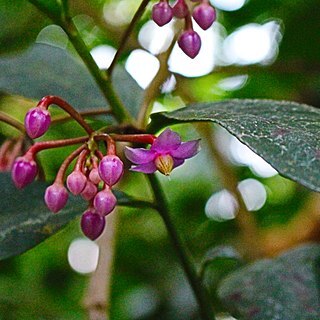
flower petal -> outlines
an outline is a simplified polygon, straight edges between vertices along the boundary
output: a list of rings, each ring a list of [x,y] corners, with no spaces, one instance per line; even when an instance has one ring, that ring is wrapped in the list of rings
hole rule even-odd
[[[181,139],[179,135],[175,132],[169,128],[164,131],[157,137],[150,150],[152,150],[162,153],[160,152],[165,152],[177,149],[180,145],[181,143]]]
[[[190,158],[196,155],[200,150],[199,145],[200,139],[196,140],[194,140],[186,142],[181,143],[181,145],[175,150],[171,151],[171,155],[175,158],[181,159],[185,159]]]
[[[126,158],[135,164],[145,164],[150,162],[153,161],[156,155],[157,154],[153,151],[147,149],[139,148],[135,148],[125,147],[124,151]]]
[[[175,168],[182,165],[185,161],[182,159],[173,158],[174,162],[173,168]]]
[[[148,163],[142,164],[134,166],[133,165],[130,169],[131,171],[135,171],[144,173],[149,174],[154,173],[157,169],[153,161]]]

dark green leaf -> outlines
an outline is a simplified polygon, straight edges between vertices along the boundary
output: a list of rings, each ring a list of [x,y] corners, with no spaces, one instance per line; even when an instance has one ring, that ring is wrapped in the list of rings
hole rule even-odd
[[[272,165],[279,173],[296,181],[313,190],[320,191],[320,144],[319,140],[320,118],[320,110],[307,105],[284,101],[262,100],[239,100],[235,99],[215,102],[191,104],[185,108],[169,113],[160,113],[152,115],[152,123],[149,131],[154,131],[164,126],[177,123],[203,121],[212,121],[223,127]]]
[[[320,246],[317,244],[309,244],[292,250],[286,253],[277,259],[269,260],[262,260],[235,272],[222,281],[218,294],[222,301],[231,313],[238,315],[241,319],[252,320],[280,319],[291,320],[316,320],[320,318],[319,279]]]
[[[233,247],[229,246],[220,246],[209,249],[208,251],[207,251],[202,261],[201,266],[201,274],[203,274],[208,266],[217,262],[225,260],[233,260],[237,261],[241,264],[242,259],[240,255]]]
[[[51,18],[51,19],[55,20],[60,18],[62,14],[62,1],[60,0],[24,0],[31,3],[39,10],[44,14]]]
[[[60,96],[72,105],[79,110],[87,110],[91,108],[100,108],[105,106],[106,102],[93,79],[83,63],[73,57],[65,50],[51,46],[42,44],[38,44],[27,51],[19,55],[0,59],[0,90],[10,93],[39,100],[46,95],[56,95]],[[132,112],[136,114],[142,98],[142,91],[126,71],[120,68],[115,70],[115,86],[121,98]]]
[[[30,4],[26,1],[0,0],[0,54],[23,49],[34,41],[41,29],[45,24],[45,18]]]
[[[57,214],[51,213],[46,207],[43,200],[46,184],[38,182],[32,184],[21,190],[17,190],[13,185],[9,174],[0,174],[0,181],[1,206],[0,213],[0,260],[16,255],[20,254],[36,245],[56,232],[73,219],[81,214],[86,208],[86,202],[80,198],[70,197],[66,208]],[[118,200],[118,205],[141,207],[149,205],[148,203],[141,201],[135,201],[120,191],[115,192]]]

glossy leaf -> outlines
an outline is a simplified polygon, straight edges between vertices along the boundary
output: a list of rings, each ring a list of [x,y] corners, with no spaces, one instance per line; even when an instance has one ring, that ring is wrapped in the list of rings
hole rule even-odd
[[[320,144],[318,135],[320,127],[320,110],[310,106],[286,101],[234,99],[216,102],[200,103],[191,104],[185,108],[169,113],[160,113],[152,115],[152,123],[149,130],[154,131],[167,125],[186,122],[211,121],[220,125],[225,128],[242,142],[272,165],[282,175],[296,181],[313,190],[320,191]]]
[[[86,208],[86,202],[79,197],[73,197],[70,195],[67,206],[57,214],[50,212],[45,205],[43,199],[45,188],[48,186],[44,183],[36,182],[22,190],[18,190],[14,187],[9,174],[0,174],[0,181],[1,204],[0,211],[0,260],[16,255],[20,254],[36,245],[55,233],[61,228],[73,219],[81,214]],[[143,207],[149,204],[142,201],[135,201],[130,197],[121,192],[117,191],[115,194],[118,200],[118,205],[138,207]]]
[[[37,44],[27,51],[15,56],[6,57],[0,58],[0,90],[5,92],[39,100],[46,95],[58,95],[67,101],[79,110],[87,110],[91,108],[101,108],[105,106],[106,102],[99,89],[88,71],[82,62],[73,57],[65,50],[45,44]],[[126,71],[120,68],[116,68],[114,77],[115,86],[118,91],[121,98],[134,115],[136,114],[142,98],[142,91],[139,87]]]
[[[292,250],[275,259],[264,259],[237,271],[226,277],[222,282],[218,291],[219,296],[224,304],[230,312],[241,319],[254,320],[276,319],[297,320],[316,320],[320,318],[319,279],[319,270],[320,248],[319,244],[309,244]]]

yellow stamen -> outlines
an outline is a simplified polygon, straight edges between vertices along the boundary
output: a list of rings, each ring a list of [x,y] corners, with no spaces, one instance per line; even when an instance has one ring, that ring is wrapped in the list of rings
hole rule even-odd
[[[172,170],[174,165],[174,161],[171,155],[167,154],[168,155],[159,155],[155,160],[155,164],[158,170],[163,174],[167,176],[169,176]]]

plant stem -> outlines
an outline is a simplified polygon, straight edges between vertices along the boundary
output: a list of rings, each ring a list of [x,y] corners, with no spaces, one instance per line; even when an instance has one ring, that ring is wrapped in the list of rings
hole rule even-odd
[[[48,109],[51,104],[57,105],[58,106],[65,111],[76,121],[80,124],[89,135],[93,132],[93,129],[87,123],[79,112],[78,112],[69,104],[64,100],[61,98],[57,96],[44,96],[39,102],[37,106],[39,107],[43,107],[47,109]]]
[[[206,290],[201,283],[193,266],[185,250],[181,240],[171,219],[168,208],[166,199],[160,184],[156,176],[153,174],[148,176],[150,184],[153,190],[154,196],[156,202],[157,210],[161,216],[164,222],[170,237],[175,250],[180,260],[182,266],[187,277],[194,294],[199,306],[199,310],[202,320],[214,320],[215,318],[211,302],[209,298],[208,294]]]
[[[102,72],[97,65],[90,53],[87,47],[79,33],[71,18],[69,18],[60,25],[64,30],[68,36],[75,49],[86,65],[91,74],[95,80],[105,98],[108,102],[113,113],[115,117],[119,123],[132,123],[133,119],[117,95],[109,78],[106,73]]]
[[[133,119],[117,95],[107,74],[101,71],[91,55],[89,50],[83,40],[67,11],[63,11],[60,17],[52,13],[47,7],[37,0],[27,0],[31,3],[63,29],[82,60],[95,80],[103,95],[110,105],[110,107],[116,119],[120,123],[133,123]],[[67,9],[63,5],[61,9]]]
[[[29,149],[26,154],[30,155],[32,158],[37,153],[43,150],[67,146],[86,142],[88,139],[87,135],[83,137],[72,138],[68,139],[56,140],[37,142],[32,146]]]
[[[71,163],[82,151],[86,149],[87,145],[83,144],[75,150],[70,154],[68,156],[63,162],[59,169],[55,179],[55,182],[63,185],[64,181],[64,176],[68,167]]]
[[[20,131],[20,132],[25,133],[25,129],[23,124],[18,121],[5,113],[1,111],[0,112],[0,121],[5,123],[15,128]]]
[[[136,23],[141,17],[146,7],[150,1],[151,0],[143,0],[131,21],[131,22],[126,30],[123,35],[120,42],[119,47],[113,60],[109,68],[108,69],[108,73],[110,77],[118,60],[120,57],[124,49],[128,39],[134,28]]]
[[[112,115],[112,113],[110,110],[98,109],[97,110],[87,111],[79,112],[79,113],[82,117],[86,117],[104,115]],[[51,125],[70,121],[74,119],[70,116],[69,115],[63,116],[65,115],[54,118],[51,122]]]

